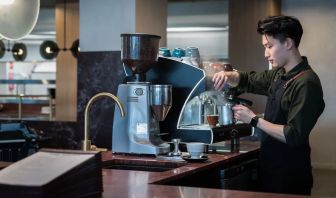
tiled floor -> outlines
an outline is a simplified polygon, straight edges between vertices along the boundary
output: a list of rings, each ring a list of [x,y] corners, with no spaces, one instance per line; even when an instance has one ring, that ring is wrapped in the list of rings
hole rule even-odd
[[[336,197],[336,170],[327,170],[319,169],[315,169],[313,170],[314,180],[314,186],[312,190],[312,195],[317,196],[325,196]]]

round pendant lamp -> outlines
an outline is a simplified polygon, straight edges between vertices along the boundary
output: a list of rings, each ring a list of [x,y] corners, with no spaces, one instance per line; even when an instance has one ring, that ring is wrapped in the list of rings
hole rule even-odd
[[[65,48],[61,49],[58,46],[56,42],[48,40],[43,42],[40,46],[40,54],[43,58],[48,60],[56,58],[60,50],[66,51],[70,50],[73,56],[76,58],[78,57],[78,54],[80,50],[79,43],[79,39],[76,39],[73,43],[70,49]]]
[[[0,3],[0,36],[8,40],[20,40],[31,32],[36,24],[39,13],[40,4],[40,0],[5,0]]]
[[[2,58],[5,54],[6,49],[5,46],[4,42],[1,40],[0,41],[0,58]]]
[[[74,41],[70,49],[71,52],[74,57],[77,58],[78,56],[79,50],[80,52],[79,43],[79,39],[78,39]]]
[[[21,43],[16,43],[13,45],[12,52],[13,56],[16,61],[24,61],[27,55],[27,49],[25,44]]]
[[[57,44],[53,41],[47,40],[48,41],[44,41],[40,46],[40,54],[43,58],[48,60],[53,59],[57,57],[58,53],[60,50]]]
[[[66,18],[67,8],[67,0],[63,0],[63,14],[64,12],[63,23],[64,27],[63,28],[63,48],[59,48],[57,44],[53,41],[44,41],[40,46],[40,55],[45,59],[52,59],[57,57],[59,51],[61,50],[65,52],[69,50],[75,58],[77,58],[79,50],[79,39],[76,39],[73,43],[71,47],[72,48],[67,48],[66,45],[67,44],[66,39],[67,39],[66,32],[67,34],[66,27],[67,27],[66,23],[67,16]]]

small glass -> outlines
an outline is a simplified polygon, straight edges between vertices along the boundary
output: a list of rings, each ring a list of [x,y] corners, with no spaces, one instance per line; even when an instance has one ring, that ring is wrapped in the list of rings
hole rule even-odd
[[[184,57],[186,53],[184,49],[182,48],[175,48],[173,51],[172,56],[178,58]]]
[[[216,127],[217,123],[218,125],[219,119],[219,115],[207,115],[207,120],[209,124],[210,127],[212,128]]]
[[[164,57],[171,57],[170,49],[166,47],[160,47],[159,50],[159,56]]]

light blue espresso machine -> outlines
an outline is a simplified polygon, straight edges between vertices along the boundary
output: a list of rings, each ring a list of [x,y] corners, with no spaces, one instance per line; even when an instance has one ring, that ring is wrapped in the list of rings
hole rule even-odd
[[[158,58],[159,36],[144,34],[122,34],[122,51],[121,58],[124,65],[126,76],[124,83],[119,85],[117,95],[124,105],[126,114],[125,117],[121,117],[120,112],[116,107],[114,114],[112,137],[112,152],[116,153],[139,154],[162,155],[168,154],[172,149],[169,143],[173,138],[181,139],[182,142],[203,142],[207,144],[211,144],[230,139],[231,130],[239,131],[240,136],[251,135],[251,127],[247,124],[232,124],[211,128],[205,123],[199,120],[207,114],[201,113],[200,108],[194,108],[194,98],[202,97],[205,94],[215,96],[206,90],[206,76],[203,69],[173,59],[162,57]]]
[[[170,153],[170,145],[162,140],[159,123],[164,120],[172,105],[172,85],[166,84],[156,84],[146,80],[145,73],[150,69],[157,64],[158,52],[160,36],[144,34],[121,34],[122,44],[122,52],[121,57],[122,61],[134,75],[126,76],[125,83],[119,85],[117,95],[124,105],[126,114],[125,117],[121,117],[120,112],[116,110],[114,113],[114,117],[112,141],[112,152],[117,153],[142,154],[149,154],[156,155]]]

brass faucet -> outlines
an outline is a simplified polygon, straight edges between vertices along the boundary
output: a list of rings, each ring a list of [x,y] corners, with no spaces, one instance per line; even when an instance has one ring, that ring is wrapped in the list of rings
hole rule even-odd
[[[109,97],[113,99],[117,104],[119,108],[122,117],[126,116],[125,115],[125,111],[122,103],[119,98],[114,95],[110,93],[105,92],[101,92],[92,97],[87,104],[85,109],[84,126],[84,139],[82,143],[82,148],[84,151],[97,150],[107,150],[105,149],[100,149],[95,146],[96,145],[91,145],[91,140],[89,140],[89,112],[93,103],[94,102],[98,99],[102,97]]]

